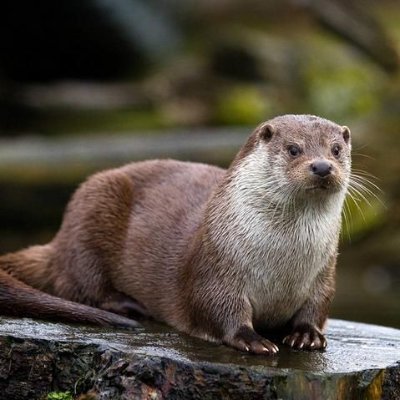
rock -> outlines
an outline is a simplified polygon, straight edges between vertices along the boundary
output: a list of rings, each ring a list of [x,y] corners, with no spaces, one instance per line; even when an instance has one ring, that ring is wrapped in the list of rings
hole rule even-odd
[[[147,322],[145,328],[138,332],[128,332],[33,321],[29,319],[4,319],[0,320],[0,391],[4,400],[35,399],[45,398],[48,392],[70,392],[82,399],[95,398],[103,400],[134,399],[251,399],[391,399],[400,398],[400,330],[372,325],[330,319],[327,334],[329,343],[326,352],[309,352],[293,351],[281,345],[279,355],[272,357],[262,357],[241,353],[221,345],[212,344],[180,334],[165,326]]]

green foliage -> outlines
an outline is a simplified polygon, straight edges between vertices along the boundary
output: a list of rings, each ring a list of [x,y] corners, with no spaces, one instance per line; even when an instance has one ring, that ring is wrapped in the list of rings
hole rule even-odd
[[[73,400],[73,396],[72,396],[71,392],[67,391],[65,392],[52,392],[47,395],[47,399],[45,400]]]
[[[375,229],[385,221],[386,210],[385,207],[381,201],[371,197],[364,199],[355,199],[350,196],[348,196],[346,200],[345,211],[346,216],[343,220],[343,225],[342,234],[344,239],[347,240],[352,241],[364,236],[371,231]]]
[[[243,85],[234,87],[226,91],[220,96],[217,104],[215,117],[218,123],[230,125],[236,124],[241,125],[254,125],[265,119],[270,107],[266,98],[259,89],[250,85]]]
[[[383,74],[374,66],[358,56],[358,54],[343,47],[343,45],[333,41],[319,38],[312,48],[319,48],[318,55],[308,55],[304,73],[304,82],[307,93],[307,98],[310,108],[314,113],[334,120],[343,121],[364,116],[379,109],[382,93]]]

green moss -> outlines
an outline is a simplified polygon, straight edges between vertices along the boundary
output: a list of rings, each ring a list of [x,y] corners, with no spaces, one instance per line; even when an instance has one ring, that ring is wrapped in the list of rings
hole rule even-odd
[[[71,392],[67,391],[65,392],[52,392],[47,395],[47,400],[73,400],[73,396],[72,396]]]

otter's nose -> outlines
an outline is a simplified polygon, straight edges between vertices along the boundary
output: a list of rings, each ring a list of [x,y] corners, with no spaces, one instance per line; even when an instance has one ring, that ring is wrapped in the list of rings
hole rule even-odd
[[[314,174],[319,176],[323,178],[327,176],[331,173],[332,168],[332,164],[330,162],[323,160],[319,160],[314,162],[310,165],[310,168],[313,173]]]

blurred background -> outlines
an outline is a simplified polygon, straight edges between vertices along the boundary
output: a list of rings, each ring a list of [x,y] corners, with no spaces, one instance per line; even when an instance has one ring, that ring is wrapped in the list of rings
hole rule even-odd
[[[136,160],[163,157],[206,162],[226,166],[255,125],[278,114],[291,113],[316,114],[349,126],[353,132],[354,164],[355,171],[369,180],[363,193],[354,193],[354,201],[348,200],[348,222],[343,230],[338,270],[338,289],[331,315],[339,318],[400,327],[400,3],[395,0],[246,0],[57,0],[2,0],[0,17],[0,254],[32,244],[47,242],[58,229],[64,208],[73,190],[91,172]]]

